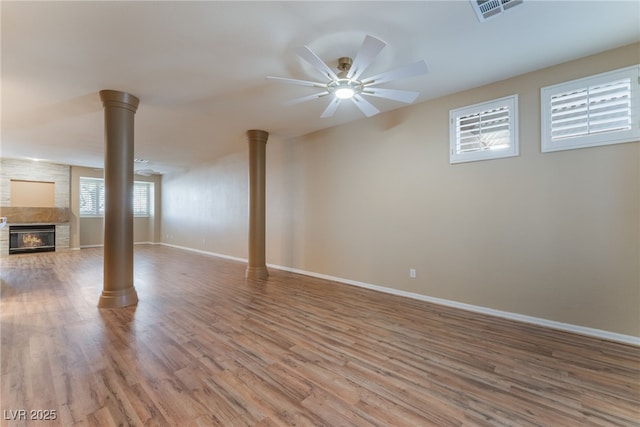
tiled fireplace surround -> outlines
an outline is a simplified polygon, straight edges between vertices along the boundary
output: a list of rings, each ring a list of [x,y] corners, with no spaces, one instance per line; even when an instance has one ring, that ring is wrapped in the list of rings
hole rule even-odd
[[[70,246],[70,166],[40,162],[11,159],[0,159],[0,216],[7,216],[7,225],[0,230],[0,257],[8,256],[9,248],[9,227],[13,225],[34,224],[56,224],[56,250],[68,250]],[[11,206],[10,183],[11,179],[19,180],[55,182],[55,208],[38,208]]]

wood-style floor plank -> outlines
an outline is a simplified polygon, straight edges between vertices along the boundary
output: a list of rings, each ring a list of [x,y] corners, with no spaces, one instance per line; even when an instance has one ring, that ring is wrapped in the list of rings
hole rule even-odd
[[[17,255],[1,258],[0,324],[1,426],[487,426],[640,426],[640,348],[436,305],[273,269],[268,281],[246,281],[242,263],[160,246],[135,246],[135,282],[140,301],[136,307],[101,310],[96,307],[102,287],[102,249],[96,248],[73,252]],[[20,410],[56,411],[56,420],[43,421],[14,419]]]

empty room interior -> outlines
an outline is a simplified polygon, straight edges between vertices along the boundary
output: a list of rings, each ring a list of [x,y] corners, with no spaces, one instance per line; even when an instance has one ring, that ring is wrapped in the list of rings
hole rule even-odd
[[[0,279],[0,405],[2,426],[640,426],[640,2],[634,1],[461,0],[457,1],[156,1],[1,2]]]

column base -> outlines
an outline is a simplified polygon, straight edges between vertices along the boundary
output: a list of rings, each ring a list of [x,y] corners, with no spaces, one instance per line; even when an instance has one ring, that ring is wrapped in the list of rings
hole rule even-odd
[[[267,279],[269,275],[268,271],[266,267],[267,266],[255,267],[248,266],[245,273],[245,277],[248,279]]]
[[[132,287],[124,290],[108,291],[104,290],[101,296],[98,304],[98,308],[119,308],[138,304],[138,297],[135,288]]]

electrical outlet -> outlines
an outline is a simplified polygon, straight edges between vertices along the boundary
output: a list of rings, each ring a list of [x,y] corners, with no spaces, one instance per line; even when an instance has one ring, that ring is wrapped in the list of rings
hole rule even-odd
[[[418,277],[416,275],[416,270],[414,269],[410,269],[409,272],[409,276],[410,278],[414,278]]]

